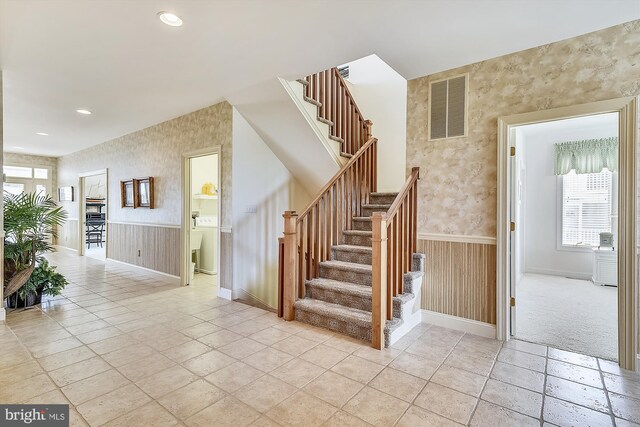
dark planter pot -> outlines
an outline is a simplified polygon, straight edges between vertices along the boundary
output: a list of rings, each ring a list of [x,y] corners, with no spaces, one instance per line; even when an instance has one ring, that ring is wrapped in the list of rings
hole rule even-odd
[[[35,294],[30,294],[26,297],[26,301],[18,296],[17,295],[13,295],[7,299],[7,308],[25,308],[33,306],[41,303],[42,297],[42,292],[38,292]]]

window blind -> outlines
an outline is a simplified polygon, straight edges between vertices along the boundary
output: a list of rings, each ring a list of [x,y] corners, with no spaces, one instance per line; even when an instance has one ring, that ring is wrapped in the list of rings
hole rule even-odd
[[[612,190],[612,173],[605,168],[601,173],[577,174],[573,170],[562,177],[562,245],[584,245],[599,246],[599,232],[611,232]]]

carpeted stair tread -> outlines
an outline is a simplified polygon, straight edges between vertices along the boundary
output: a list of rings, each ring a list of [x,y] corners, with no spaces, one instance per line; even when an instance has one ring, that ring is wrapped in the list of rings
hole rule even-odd
[[[370,195],[373,196],[396,196],[400,193],[396,192],[371,192]]]
[[[332,249],[340,251],[347,251],[354,252],[371,254],[372,253],[372,249],[371,247],[343,244],[339,244],[341,245],[336,245],[332,246]]]
[[[348,235],[356,235],[372,237],[372,233],[371,231],[355,230],[345,230],[344,229],[343,234]]]
[[[362,204],[363,209],[364,208],[373,209],[380,209],[385,212],[391,207],[391,204]]]
[[[316,278],[307,281],[306,284],[309,286],[351,295],[359,297],[371,298],[372,292],[372,288],[369,286],[323,278]]]
[[[301,310],[347,322],[355,324],[362,327],[370,327],[372,315],[368,312],[335,304],[320,300],[305,298],[295,302],[295,306],[296,310]]]
[[[370,265],[354,263],[334,260],[330,260],[321,262],[320,265],[324,267],[347,271],[352,271],[360,273],[367,273],[371,274],[372,270],[372,266]]]

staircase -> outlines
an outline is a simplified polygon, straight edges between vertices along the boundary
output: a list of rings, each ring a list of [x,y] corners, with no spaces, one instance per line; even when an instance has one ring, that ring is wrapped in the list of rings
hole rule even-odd
[[[306,281],[306,297],[295,302],[295,319],[299,321],[333,330],[363,340],[372,341],[372,223],[371,216],[373,212],[387,212],[399,193],[371,193],[369,203],[362,205],[363,216],[352,218],[353,229],[343,231],[342,243],[331,247],[331,260],[320,262],[319,277]],[[404,293],[393,299],[393,320],[385,322],[385,346],[389,346],[403,330],[415,326],[416,319],[409,319],[413,314],[417,296],[419,299],[422,274],[420,264],[422,258],[418,255],[417,272],[406,277]]]
[[[305,100],[318,108],[318,120],[329,125],[330,138],[341,143],[341,154],[349,159],[302,213],[284,212],[284,237],[280,239],[279,315],[288,320],[297,320],[371,342],[374,349],[391,345],[421,321],[420,298],[424,266],[424,255],[415,254],[417,241],[417,191],[418,169],[414,168],[399,193],[377,193],[377,139],[371,136],[371,122],[364,119],[337,69],[333,68],[298,81],[304,86]]]

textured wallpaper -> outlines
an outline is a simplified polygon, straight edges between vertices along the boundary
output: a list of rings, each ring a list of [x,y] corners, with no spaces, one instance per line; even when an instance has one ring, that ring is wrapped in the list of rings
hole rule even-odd
[[[69,185],[78,186],[78,174],[107,168],[109,170],[108,191],[110,204],[108,208],[110,221],[149,223],[180,226],[182,209],[181,192],[181,165],[183,153],[209,148],[218,145],[222,146],[221,163],[221,202],[222,208],[221,221],[222,227],[231,227],[231,172],[232,146],[232,106],[226,102],[217,104],[69,155],[59,158],[58,167],[58,181],[60,186]],[[156,210],[142,209],[120,208],[120,180],[153,175],[155,179],[155,192]],[[63,204],[73,218],[77,218],[78,207],[76,202]]]
[[[640,94],[640,20],[574,38],[408,81],[407,144],[407,167],[420,166],[419,231],[423,233],[436,233],[495,237],[497,214],[497,118],[502,116],[579,104]],[[436,141],[428,141],[428,100],[430,82],[463,73],[469,73],[469,85],[468,136]]]

